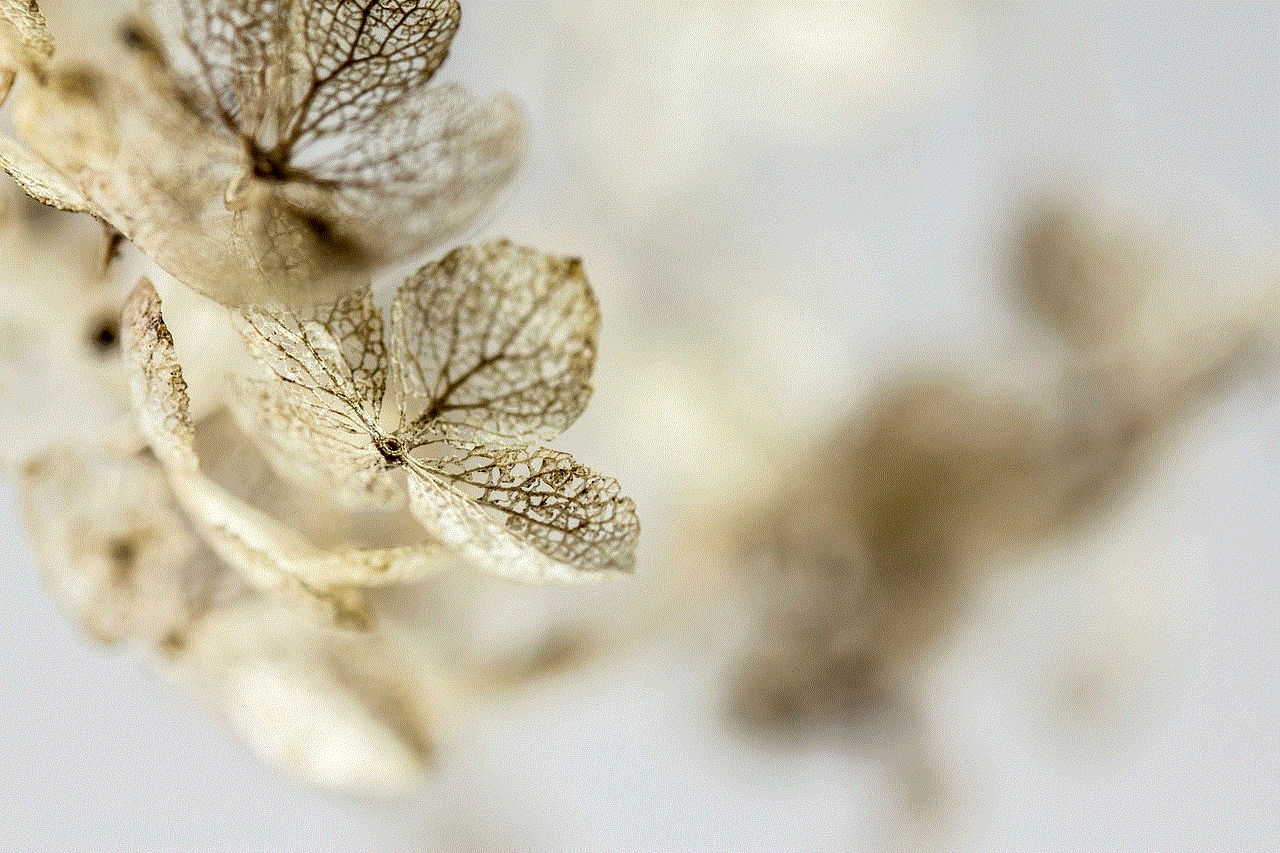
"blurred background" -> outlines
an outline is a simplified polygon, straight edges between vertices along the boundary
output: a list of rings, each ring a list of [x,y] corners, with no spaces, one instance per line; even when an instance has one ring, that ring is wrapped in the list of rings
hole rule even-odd
[[[189,700],[127,655],[105,654],[71,628],[43,593],[10,487],[1,492],[5,581],[3,844],[12,849],[299,849],[454,850],[1267,849],[1280,844],[1280,622],[1280,400],[1273,357],[1280,175],[1280,13],[1275,5],[1033,6],[871,3],[471,3],[440,77],[514,95],[526,106],[531,142],[522,175],[474,237],[502,236],[583,259],[605,317],[591,406],[557,445],[620,479],[644,525],[636,581],[565,594],[499,588],[484,621],[493,641],[547,624],[584,624],[610,638],[605,653],[526,689],[486,700],[451,724],[436,771],[406,800],[355,799],[316,790],[263,767]],[[917,469],[876,474],[886,454],[957,464],[977,446],[992,462],[918,525],[948,545],[948,579],[893,580],[858,640],[840,645],[823,625],[854,613],[846,567],[882,564],[841,550],[847,530],[905,517],[891,497],[877,516],[865,495]],[[1099,278],[1109,284],[1073,312],[1045,310],[1044,288]],[[100,25],[98,6],[46,3],[53,33]],[[809,660],[829,655],[839,677],[800,676],[781,649]],[[817,565],[836,565],[834,582],[809,583]],[[1060,450],[1083,429],[1093,451]],[[894,544],[913,572],[923,553]],[[856,521],[827,518],[857,502]]]

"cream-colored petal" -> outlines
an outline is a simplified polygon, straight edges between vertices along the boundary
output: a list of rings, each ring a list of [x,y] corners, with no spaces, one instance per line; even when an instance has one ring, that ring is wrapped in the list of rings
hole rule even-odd
[[[228,492],[201,471],[194,444],[194,429],[188,414],[184,382],[154,288],[143,279],[126,304],[123,322],[126,356],[135,408],[144,434],[169,474],[173,491],[210,546],[257,587],[284,590],[320,598],[341,615],[348,607],[354,587],[418,579],[448,567],[447,554],[435,545],[426,544],[384,549],[322,549],[311,545],[292,530]],[[352,611],[352,619],[359,619],[359,606]]]
[[[203,693],[261,758],[305,779],[327,787],[381,793],[396,793],[413,784],[430,765],[434,751],[433,727],[439,716],[431,679],[422,677],[422,660],[386,633],[386,626],[364,634],[320,625],[275,602],[258,598],[216,611],[191,631],[172,665],[175,676]]]

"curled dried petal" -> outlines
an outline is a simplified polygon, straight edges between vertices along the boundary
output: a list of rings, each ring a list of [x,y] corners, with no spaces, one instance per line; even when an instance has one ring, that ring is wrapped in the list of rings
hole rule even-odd
[[[280,604],[259,598],[217,611],[192,630],[174,664],[176,674],[205,694],[224,712],[233,728],[264,760],[327,787],[383,792],[400,791],[414,782],[428,766],[434,753],[432,731],[440,703],[431,684],[417,679],[415,656],[382,627],[367,633],[340,631],[308,620]]]
[[[311,545],[288,528],[233,495],[201,472],[194,444],[194,428],[189,417],[185,384],[154,288],[143,279],[126,302],[123,325],[132,396],[143,431],[168,473],[173,491],[212,549],[258,588],[278,589],[313,600],[339,617],[358,622],[362,619],[360,603],[352,598],[351,585],[368,586],[422,578],[447,566],[446,553],[430,544],[384,549],[322,549]]]
[[[43,204],[63,211],[97,213],[96,208],[79,187],[64,173],[59,171],[7,136],[0,135],[0,168],[10,175],[29,196]]]
[[[57,447],[29,461],[20,474],[24,509],[47,582],[56,600],[89,635],[104,643],[135,642],[154,647],[184,629],[219,601],[238,595],[239,587],[220,564],[194,538],[173,504],[161,467],[141,457],[116,457],[104,452],[92,456],[75,448]]]
[[[140,428],[156,455],[167,468],[184,473],[197,472],[198,463],[194,450],[194,427],[191,421],[186,384],[176,357],[172,337],[162,317],[160,299],[153,285],[143,277],[128,298],[122,313],[122,329],[126,339],[125,353],[132,400],[138,415]]]
[[[12,42],[18,50],[20,60],[27,65],[39,67],[53,55],[54,43],[43,17],[35,0],[0,0],[0,60],[4,60],[3,51],[6,41]]]

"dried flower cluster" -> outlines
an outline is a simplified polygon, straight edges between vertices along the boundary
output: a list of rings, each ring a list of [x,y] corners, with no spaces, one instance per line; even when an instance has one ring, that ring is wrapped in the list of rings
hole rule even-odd
[[[1013,382],[934,368],[884,390],[868,410],[839,425],[790,471],[776,497],[746,523],[742,549],[754,574],[759,630],[736,681],[735,711],[749,722],[774,730],[859,726],[895,704],[910,717],[910,668],[945,635],[987,564],[1063,533],[1105,511],[1181,418],[1257,354],[1274,353],[1280,340],[1280,291],[1263,264],[1250,264],[1233,290],[1229,268],[1218,262],[1206,267],[1202,284],[1172,262],[1170,248],[1080,202],[1054,202],[1031,218],[1018,240],[1010,268],[1010,290],[1029,310],[1039,340],[1051,343],[1048,368],[1007,370]],[[1208,291],[1213,281],[1213,300],[1188,303]]]
[[[523,130],[510,101],[476,102],[454,85],[432,85],[461,17],[454,0],[186,0],[120,26],[120,67],[54,61],[52,40],[33,1],[0,2],[0,100],[12,96],[17,139],[0,135],[0,165],[40,203],[101,219],[107,230],[94,286],[110,310],[89,332],[108,364],[106,386],[129,402],[133,424],[92,424],[80,442],[61,442],[21,466],[27,515],[50,588],[68,613],[95,639],[152,649],[176,678],[198,684],[260,753],[325,784],[388,789],[414,776],[432,752],[431,724],[450,688],[426,651],[377,614],[364,594],[371,587],[422,580],[459,565],[530,583],[574,583],[632,571],[638,527],[634,509],[615,481],[542,444],[572,424],[589,400],[600,316],[581,264],[502,241],[458,248],[407,278],[385,313],[369,277],[378,267],[437,245],[473,220],[514,172]],[[182,364],[167,320],[192,323],[227,315],[247,346],[246,368],[196,405],[183,368],[205,374],[208,364]],[[138,248],[144,260],[225,307],[172,295],[167,306],[146,277],[123,299],[111,258],[123,238]]]

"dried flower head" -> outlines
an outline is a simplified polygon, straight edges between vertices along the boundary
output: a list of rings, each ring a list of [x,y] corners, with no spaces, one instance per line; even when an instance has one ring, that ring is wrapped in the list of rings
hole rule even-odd
[[[278,194],[285,203],[314,216],[360,250],[379,258],[400,257],[436,243],[472,218],[513,172],[520,143],[520,122],[513,103],[503,99],[477,105],[455,86],[427,87],[446,56],[461,16],[457,0],[211,0],[183,0],[184,40],[195,57],[203,86],[189,94],[208,115],[211,126],[243,151],[241,180],[231,188],[232,204],[251,182]]]
[[[115,227],[167,271],[199,291],[231,305],[261,301],[300,302],[346,290],[368,266],[411,255],[455,233],[473,220],[514,172],[523,136],[517,108],[505,97],[478,104],[456,86],[426,86],[446,52],[458,19],[457,3],[373,2],[183,3],[182,27],[197,69],[193,76],[178,70],[155,31],[139,22],[125,28],[123,43],[137,59],[132,73],[110,73],[88,66],[48,66],[18,105],[15,122],[29,148],[0,138],[0,163],[36,198],[62,208],[92,213]]]
[[[234,596],[237,588],[226,573],[217,571],[214,559],[194,535],[174,505],[161,467],[143,457],[118,457],[103,449],[93,454],[66,446],[54,448],[30,460],[20,474],[25,513],[49,588],[62,608],[93,638],[109,644],[128,642],[154,648],[181,631],[218,602]]]
[[[168,675],[208,700],[260,757],[286,770],[331,787],[384,792],[402,789],[417,779],[433,755],[431,728],[437,721],[444,680],[386,624],[358,633],[328,623],[278,597],[252,590],[195,535],[170,493],[163,468],[150,456],[58,447],[30,461],[22,475],[24,510],[50,590],[67,614],[97,641],[136,647]]]
[[[404,499],[395,471],[406,471],[410,508],[433,537],[489,571],[531,581],[569,581],[606,571],[630,571],[638,528],[631,500],[619,496],[616,481],[593,472],[564,453],[531,445],[530,440],[554,437],[575,420],[587,403],[599,316],[594,299],[577,260],[550,257],[505,241],[459,249],[409,277],[396,294],[388,334],[384,338],[382,315],[366,288],[309,317],[254,308],[244,313],[243,331],[253,353],[276,372],[277,382],[239,381],[232,403],[278,469],[304,486],[330,494],[351,506],[393,506]],[[441,452],[423,459],[413,455],[420,447]],[[389,425],[384,425],[384,402],[390,402]],[[497,524],[487,512],[500,513],[506,526]]]
[[[391,471],[406,469],[411,509],[439,544],[338,552],[313,548],[286,528],[218,488],[200,470],[182,377],[154,290],[143,282],[125,308],[126,352],[142,430],[171,475],[176,494],[218,552],[258,586],[286,586],[328,596],[348,583],[366,585],[418,578],[439,570],[442,554],[455,553],[491,572],[530,581],[581,580],[630,568],[638,526],[630,500],[617,496],[617,483],[588,470],[563,453],[520,444],[493,447],[453,445],[464,454],[420,462],[410,451],[468,429],[491,429],[490,405],[504,415],[559,387],[573,388],[586,382],[579,341],[594,334],[595,309],[576,262],[555,262],[505,244],[494,244],[495,260],[525,261],[502,271],[484,264],[478,287],[510,282],[512,299],[526,298],[524,314],[468,315],[476,300],[459,304],[451,349],[434,351],[454,386],[411,419],[413,378],[400,371],[392,384],[400,426],[386,431],[378,423],[389,370],[380,319],[367,291],[349,295],[317,321],[257,309],[246,314],[244,328],[251,345],[278,370],[279,384],[241,383],[240,408],[260,420],[262,447],[286,476],[301,477],[355,503],[384,506],[402,492]],[[407,304],[431,277],[420,273],[403,288],[393,317],[392,338],[413,341],[408,331],[425,320]],[[576,408],[561,412],[545,400],[528,417],[524,434],[554,432],[575,418],[587,395],[578,390]],[[505,386],[498,397],[469,397],[502,378],[527,377],[527,384]],[[430,353],[413,348],[419,381],[440,379],[428,371]],[[486,509],[507,514],[505,527],[489,516]],[[546,277],[558,265],[563,278]]]
[[[316,547],[284,524],[232,494],[202,471],[195,441],[196,429],[191,418],[185,380],[174,353],[172,338],[161,316],[159,298],[151,284],[143,279],[125,304],[122,323],[127,370],[140,430],[168,474],[174,496],[208,546],[257,589],[270,590],[310,607],[320,615],[353,628],[367,625],[368,613],[361,588],[428,576],[448,566],[449,553],[438,546],[423,544],[384,548],[346,547]]]

